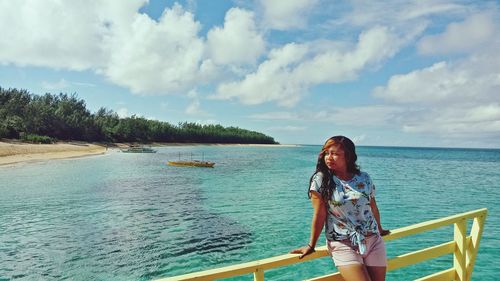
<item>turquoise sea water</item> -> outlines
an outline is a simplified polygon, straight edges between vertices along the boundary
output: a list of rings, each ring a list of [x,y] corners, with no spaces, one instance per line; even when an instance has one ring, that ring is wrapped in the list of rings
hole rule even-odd
[[[160,147],[157,154],[129,154],[110,151],[107,155],[75,159],[57,160],[0,167],[0,280],[150,280],[280,255],[308,242],[312,210],[306,194],[309,178],[314,169],[319,146],[277,147],[217,146],[186,146],[182,147]],[[488,208],[489,212],[473,276],[473,280],[498,280],[497,272],[500,267],[500,206],[500,150],[465,149],[358,147],[359,165],[371,175],[377,187],[377,199],[384,227],[390,229],[480,208]],[[327,258],[265,272],[266,280],[299,280],[331,272],[334,267]],[[388,255],[393,256],[452,239],[452,226],[443,229],[387,243]],[[389,273],[388,280],[411,280],[451,266],[452,260],[449,256]],[[186,159],[191,154],[217,163],[214,169],[170,167],[164,162],[177,159],[180,152]],[[251,275],[232,280],[253,280]],[[319,244],[324,244],[323,234]]]

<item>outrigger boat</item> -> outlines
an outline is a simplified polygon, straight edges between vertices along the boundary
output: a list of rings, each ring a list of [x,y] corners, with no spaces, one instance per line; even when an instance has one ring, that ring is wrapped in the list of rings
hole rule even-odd
[[[214,162],[202,161],[194,160],[192,161],[168,161],[168,165],[173,166],[192,167],[209,167],[214,168],[212,167],[216,164]]]
[[[190,161],[180,160],[180,152],[179,155],[179,160],[177,161],[168,161],[167,164],[171,166],[190,167],[206,167],[213,168],[215,164],[214,162],[204,161],[204,153],[203,155],[203,159],[202,161],[198,160],[193,160],[192,157],[192,153],[191,155],[191,159]]]
[[[121,149],[122,152],[129,153],[156,153],[157,151],[149,147],[137,146],[131,146],[125,149]]]

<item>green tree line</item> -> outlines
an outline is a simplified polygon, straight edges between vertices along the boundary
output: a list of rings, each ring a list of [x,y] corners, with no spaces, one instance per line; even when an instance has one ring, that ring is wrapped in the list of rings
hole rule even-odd
[[[25,90],[11,89],[4,89],[0,87],[0,138],[22,138],[27,135],[34,136],[42,136],[60,140],[75,140],[95,142],[168,142],[213,143],[271,144],[276,144],[273,138],[261,133],[235,127],[224,127],[220,125],[204,125],[188,122],[184,122],[177,125],[173,125],[167,122],[146,119],[138,116],[120,118],[116,112],[102,107],[96,113],[91,113],[86,107],[85,101],[78,98],[76,94],[69,95],[62,93],[58,95],[47,93],[41,96],[32,94]]]

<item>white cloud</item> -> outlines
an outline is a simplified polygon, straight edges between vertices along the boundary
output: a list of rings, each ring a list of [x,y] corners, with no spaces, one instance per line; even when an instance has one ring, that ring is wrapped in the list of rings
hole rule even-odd
[[[146,116],[144,118],[149,120],[162,121],[160,119],[154,116]]]
[[[392,126],[393,122],[397,122],[398,115],[409,110],[397,106],[375,105],[368,105],[366,106],[354,106],[332,107],[325,110],[319,110],[316,107],[314,110],[286,111],[270,112],[251,115],[250,118],[258,120],[285,121],[297,121],[319,123],[325,123],[334,124],[340,126],[360,127],[367,126]]]
[[[121,108],[119,108],[116,112],[120,118],[124,118],[129,117],[129,113],[127,108],[123,107]]]
[[[197,36],[200,26],[191,13],[184,11],[180,5],[176,4],[170,9],[166,8],[158,23],[144,14],[136,14],[130,24],[116,28],[107,42],[110,50],[110,60],[104,71],[105,75],[116,84],[128,87],[135,93],[169,93],[182,91],[198,82],[202,75],[204,45],[202,40]]]
[[[307,21],[308,15],[318,2],[317,0],[289,0],[285,1],[279,0],[259,0],[259,3],[262,8],[264,16],[263,21],[264,26],[272,29],[285,30],[295,28],[305,28]]]
[[[255,114],[248,116],[252,119],[261,120],[296,120],[300,119],[298,115],[294,113],[290,112],[287,112],[282,111],[278,112],[271,112]]]
[[[42,88],[48,90],[59,90],[67,88],[70,86],[68,82],[64,79],[61,79],[57,82],[51,82],[43,81],[42,84]]]
[[[462,118],[470,122],[482,122],[499,121],[500,119],[500,107],[498,103],[493,103],[495,104],[481,105],[480,105],[475,108],[470,109],[466,114],[462,115]]]
[[[71,82],[73,85],[85,87],[96,87],[96,85],[92,83],[82,82]]]
[[[271,50],[267,60],[261,63],[255,72],[247,75],[240,81],[224,83],[220,84],[214,97],[221,99],[227,99],[238,98],[243,104],[259,104],[264,102],[275,101],[280,105],[290,107],[295,105],[308,91],[310,86],[325,83],[337,83],[355,79],[358,73],[369,66],[375,66],[393,55],[412,38],[401,38],[390,32],[389,28],[376,26],[360,34],[357,44],[349,49],[329,49],[316,54],[314,50],[326,50],[323,48],[312,48],[307,44],[288,44],[283,47]]]
[[[272,127],[268,128],[268,131],[281,132],[299,132],[304,131],[308,128],[307,127],[301,126],[296,126],[286,125],[288,126]]]
[[[488,41],[494,40],[495,26],[491,13],[482,13],[480,14],[474,14],[462,22],[449,24],[444,33],[436,35],[431,35],[423,37],[420,41],[417,46],[419,52],[426,55],[445,54],[463,52],[468,52],[481,47],[488,43]]]
[[[435,35],[431,40],[437,40],[433,43],[441,42],[447,51],[466,50],[474,50],[469,56],[453,61],[435,63],[431,66],[404,74],[391,76],[386,86],[374,88],[373,95],[382,98],[395,106],[418,108],[417,110],[397,114],[398,122],[405,132],[434,135],[444,139],[449,139],[459,140],[466,144],[468,140],[482,139],[484,140],[500,138],[500,58],[497,53],[500,48],[500,36],[499,27],[493,26],[490,20],[481,15],[472,17],[459,24],[451,23],[442,34]],[[457,37],[460,30],[467,37],[473,26],[483,26],[484,23],[489,27],[487,33],[494,31],[490,39],[483,41],[481,46],[464,45],[460,40],[456,41],[449,39]],[[477,143],[471,144],[485,146],[485,141],[482,145]]]
[[[397,2],[389,3],[386,2],[387,6],[385,8],[390,5],[395,3],[400,5],[395,6],[391,6],[397,11],[402,11],[399,13],[395,12],[399,19],[404,20],[409,20],[423,17],[427,17],[435,15],[458,14],[462,14],[466,12],[467,8],[463,5],[458,4],[451,1],[414,1],[408,5],[404,2],[398,1]]]
[[[185,111],[188,115],[196,115],[200,114],[200,103],[198,99],[194,99],[188,106]]]
[[[332,50],[318,54],[311,59],[303,62],[294,71],[294,78],[302,80],[308,84],[330,83],[334,83],[352,80],[356,78],[357,74],[368,65],[375,65],[388,58],[393,56],[405,42],[394,34],[386,27],[378,26],[363,32],[359,35],[357,44],[347,51],[341,50]]]
[[[253,12],[237,8],[232,8],[226,13],[224,27],[215,27],[210,30],[207,35],[207,46],[209,55],[216,64],[229,64],[254,63],[262,54],[265,50],[265,42],[262,36],[256,29]]]
[[[480,105],[472,107],[457,106],[445,108],[435,108],[427,110],[424,115],[420,116],[418,122],[408,122],[403,126],[404,131],[414,133],[427,133],[444,136],[447,138],[458,138],[467,139],[484,138],[482,139],[490,138],[498,140],[500,136],[500,105],[497,103],[485,107]]]
[[[206,119],[204,120],[198,120],[194,122],[201,125],[215,125],[220,124],[220,122],[214,119]]]
[[[398,117],[397,116],[405,111],[405,109],[396,106],[374,105],[367,106],[337,107],[332,109],[331,113],[327,114],[328,118],[320,118],[327,122],[333,122],[336,124],[344,126],[360,127],[365,126],[392,126]]]
[[[182,92],[197,83],[202,83],[214,77],[217,73],[215,65],[211,60],[204,57],[205,45],[203,38],[197,36],[201,27],[192,14],[186,11],[178,4],[166,9],[158,22],[137,11],[145,4],[146,0],[122,1],[99,0],[90,2],[81,0],[69,1],[43,1],[25,0],[16,2],[4,1],[0,2],[0,26],[7,28],[1,28],[0,45],[0,63],[24,66],[35,66],[82,71],[90,69],[104,76],[117,85],[129,88],[133,93],[150,94],[165,94]]]
[[[365,134],[361,134],[363,135],[359,135],[352,137],[352,141],[356,144],[359,144],[363,142],[367,137]]]
[[[290,78],[292,67],[301,60],[306,53],[308,48],[304,45],[292,44],[286,44],[283,48],[271,50],[268,60],[260,64],[256,72],[246,75],[244,80],[236,82],[223,83],[219,85],[215,98],[224,99],[239,98],[242,103],[247,104],[258,104],[267,101],[276,101],[281,105],[289,106],[295,104],[301,96],[303,91],[302,86]]]
[[[189,115],[200,116],[211,116],[211,114],[201,109],[201,105],[199,100],[197,91],[193,89],[189,92],[188,92],[187,96],[191,99],[191,103],[186,107],[185,113]]]
[[[93,69],[104,66],[107,60],[107,56],[103,48],[104,39],[110,28],[121,22],[130,15],[130,11],[135,11],[144,4],[145,0],[125,1],[47,1],[26,0],[24,1],[0,1],[0,23],[2,35],[0,39],[0,63],[24,66],[37,66],[78,70]]]
[[[299,120],[304,121],[313,121],[318,122],[325,121],[329,122],[328,117],[329,119],[329,112],[324,110],[318,111],[316,107],[314,110],[294,112],[284,111],[277,111],[261,113],[251,115],[249,118],[259,120],[269,120],[276,121],[280,120],[293,121]]]
[[[439,105],[472,103],[475,104],[487,103],[499,100],[500,84],[500,60],[495,51],[472,56],[464,61],[453,63],[440,62],[426,68],[420,70],[416,70],[404,75],[396,75],[390,78],[388,84],[383,87],[378,87],[373,91],[374,95],[396,103],[417,103],[431,105]],[[500,44],[496,44],[499,48]]]
[[[41,84],[42,88],[46,90],[59,90],[66,89],[74,85],[76,86],[83,87],[95,87],[95,84],[89,83],[78,82],[68,81],[63,78],[56,82],[52,82],[44,81]]]
[[[330,23],[337,26],[340,25],[349,27],[367,27],[375,25],[382,25],[391,26],[403,30],[407,27],[417,24],[421,21],[425,21],[431,17],[437,15],[441,17],[450,17],[464,15],[470,9],[465,5],[460,4],[455,1],[432,1],[427,0],[413,1],[387,0],[383,1],[363,0],[358,0],[349,2],[348,7],[346,12],[342,14],[340,18],[330,20]]]

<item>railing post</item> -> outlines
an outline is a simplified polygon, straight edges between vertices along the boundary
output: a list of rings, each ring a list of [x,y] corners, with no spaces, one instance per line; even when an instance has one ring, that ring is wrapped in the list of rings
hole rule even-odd
[[[454,224],[454,238],[455,244],[454,259],[455,279],[459,281],[465,281],[467,276],[466,263],[466,220],[465,218]]]
[[[257,268],[255,272],[254,273],[254,281],[264,281],[264,269],[262,268]]]
[[[485,213],[475,218],[474,218],[470,233],[471,237],[471,240],[468,246],[466,263],[467,265],[467,273],[466,280],[471,280],[471,277],[475,262],[478,251],[481,238],[484,227],[484,224],[486,216],[486,211]]]

